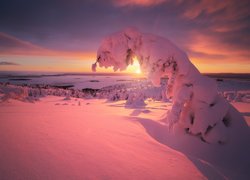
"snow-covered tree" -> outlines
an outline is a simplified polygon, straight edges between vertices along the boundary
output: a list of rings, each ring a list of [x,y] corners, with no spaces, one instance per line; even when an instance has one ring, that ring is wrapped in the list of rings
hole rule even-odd
[[[212,143],[216,142],[221,143],[225,143],[227,139],[227,127],[231,125],[232,116],[230,117],[229,109],[230,104],[222,97],[217,92],[217,85],[215,81],[205,76],[201,75],[197,69],[190,61],[186,53],[181,50],[166,38],[146,33],[142,33],[135,29],[130,29],[115,33],[105,38],[98,49],[96,62],[92,66],[92,70],[95,71],[97,64],[101,67],[113,67],[113,71],[121,70],[125,70],[128,65],[133,64],[133,58],[136,56],[143,72],[147,74],[148,77],[154,85],[160,85],[160,81],[161,77],[168,76],[167,93],[166,91],[167,97],[173,99],[173,105],[171,111],[167,113],[166,120],[167,124],[171,128],[177,124],[188,132],[195,135],[199,135],[204,141]]]

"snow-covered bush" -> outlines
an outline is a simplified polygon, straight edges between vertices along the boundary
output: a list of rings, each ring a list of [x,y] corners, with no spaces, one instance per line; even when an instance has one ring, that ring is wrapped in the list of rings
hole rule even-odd
[[[85,92],[79,91],[81,90],[66,89],[58,88],[46,85],[47,86],[41,85],[16,85],[0,83],[0,94],[2,94],[1,99],[3,101],[5,101],[9,99],[16,99],[18,100],[32,102],[38,100],[42,97],[51,95],[58,96],[66,97],[65,101],[66,100],[71,98],[70,97],[80,98],[84,98],[88,96],[89,94]]]
[[[172,98],[173,104],[171,111],[167,115],[166,120],[170,128],[171,127],[178,123],[183,129],[192,134],[200,136],[202,140],[213,143],[214,142],[224,143],[227,138],[227,129],[230,124],[228,122],[232,120],[229,114],[229,103],[217,93],[217,85],[215,81],[202,75],[190,61],[187,55],[166,38],[146,33],[142,33],[135,29],[126,29],[126,30],[112,34],[104,39],[98,50],[96,62],[92,66],[92,70],[95,71],[97,64],[101,67],[113,67],[113,71],[121,70],[125,70],[128,65],[133,64],[133,60],[136,55],[139,62],[141,69],[156,86],[160,85],[160,78],[166,76],[169,78],[167,84],[167,90],[166,94],[168,98]]]
[[[29,98],[29,94],[28,89],[27,87],[18,87],[14,85],[2,86],[1,84],[0,89],[0,93],[4,94],[3,95],[1,98],[2,101],[8,101],[10,99],[14,99],[24,101],[30,101],[33,99]]]
[[[146,106],[146,103],[144,101],[146,97],[145,97],[144,93],[140,92],[133,92],[135,93],[130,93],[126,102],[125,105],[127,107],[137,108]]]
[[[39,100],[39,98],[52,95],[55,96],[65,97],[64,101],[65,100],[70,100],[70,98],[81,98],[90,99],[94,98],[103,99],[107,99],[110,101],[128,100],[129,94],[134,94],[143,93],[145,98],[151,98],[154,100],[162,100],[163,96],[165,96],[161,93],[165,87],[154,87],[149,81],[145,80],[141,80],[139,81],[135,81],[127,83],[117,84],[110,86],[104,87],[100,89],[96,89],[86,88],[81,90],[75,89],[63,89],[63,88],[46,85],[14,85],[10,84],[0,83],[0,98],[3,100],[12,99],[16,99],[24,101],[32,101]]]

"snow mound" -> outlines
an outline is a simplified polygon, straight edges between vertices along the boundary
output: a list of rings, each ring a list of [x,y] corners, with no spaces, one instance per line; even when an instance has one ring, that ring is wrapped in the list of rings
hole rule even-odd
[[[241,119],[240,114],[237,118],[231,116],[231,105],[222,97],[218,94],[216,81],[202,75],[190,61],[186,53],[181,50],[171,42],[165,38],[151,34],[142,33],[135,29],[127,29],[113,34],[105,38],[101,44],[97,52],[97,59],[91,68],[94,72],[98,64],[101,67],[113,67],[113,71],[121,70],[125,70],[128,65],[133,64],[135,56],[138,58],[141,69],[156,86],[160,85],[160,78],[167,76],[168,78],[166,93],[167,98],[172,98],[173,102],[172,108],[166,117],[166,122],[170,128],[178,124],[189,133],[199,136],[204,141],[211,143],[218,143],[222,144],[227,142],[229,137],[227,131],[234,126],[232,125]],[[131,97],[133,102],[137,103],[135,96]],[[141,102],[142,98],[138,95],[138,101]],[[130,100],[126,103],[130,104]]]

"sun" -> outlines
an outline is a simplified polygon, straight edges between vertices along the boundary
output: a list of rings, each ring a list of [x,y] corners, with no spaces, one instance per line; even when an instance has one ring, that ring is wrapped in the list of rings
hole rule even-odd
[[[139,62],[136,56],[133,58],[133,65],[132,65],[134,69],[134,73],[139,74],[141,74],[141,71]]]
[[[141,74],[141,71],[139,67],[138,69],[136,69],[135,73],[137,74]]]
[[[128,66],[126,70],[126,72],[133,74],[142,75],[142,73],[139,62],[137,57],[135,57],[137,56],[133,57],[133,64]]]

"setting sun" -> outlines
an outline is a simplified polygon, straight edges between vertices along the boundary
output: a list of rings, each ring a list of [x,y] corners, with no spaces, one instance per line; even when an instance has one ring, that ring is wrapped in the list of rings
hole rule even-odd
[[[139,69],[138,69],[134,72],[137,74],[141,74],[141,70]]]
[[[141,71],[139,62],[136,56],[133,58],[133,64],[128,66],[127,70],[126,71],[131,73],[140,74],[141,74]]]

